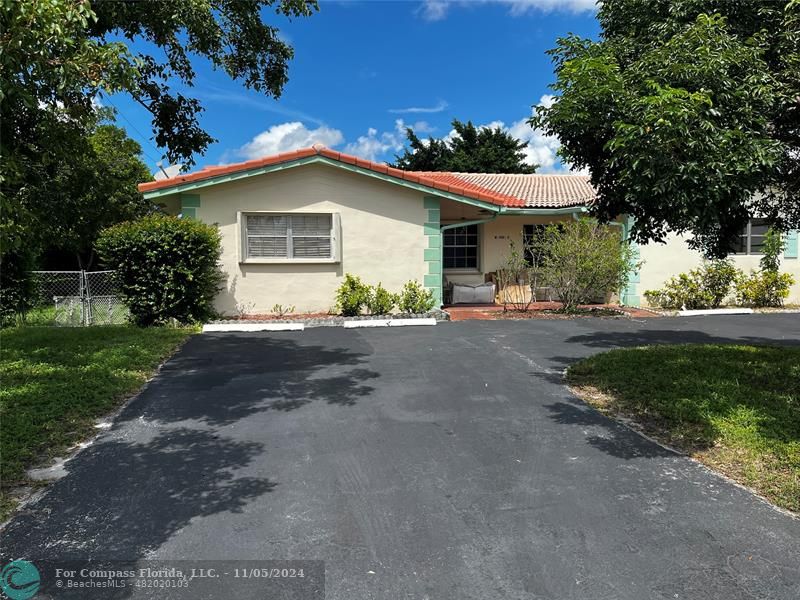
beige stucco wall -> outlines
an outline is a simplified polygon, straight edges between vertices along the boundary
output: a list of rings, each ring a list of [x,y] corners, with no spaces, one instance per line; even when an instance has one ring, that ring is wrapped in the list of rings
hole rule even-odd
[[[640,258],[643,262],[640,272],[640,280],[637,284],[637,292],[643,305],[647,305],[644,291],[660,288],[670,278],[680,273],[684,273],[701,265],[703,256],[698,252],[689,248],[686,242],[686,237],[673,234],[668,236],[666,243],[662,244],[651,243],[640,247]],[[800,259],[782,259],[781,270],[792,274],[795,279],[795,284],[792,288],[787,303],[800,303]],[[737,267],[747,272],[759,268],[760,255],[732,255],[730,257]]]
[[[274,304],[295,305],[297,312],[325,312],[335,305],[335,292],[346,273],[356,274],[370,284],[382,283],[389,291],[399,291],[404,283],[413,279],[422,282],[426,271],[423,251],[427,242],[422,230],[428,214],[423,205],[423,194],[384,181],[350,173],[330,166],[317,164],[297,167],[192,191],[201,200],[195,216],[204,222],[218,224],[223,239],[222,269],[225,275],[224,287],[217,299],[217,309],[227,315],[237,314],[237,303],[249,313],[269,313]],[[339,213],[341,226],[341,250],[339,262],[306,264],[251,264],[242,262],[238,213],[258,211],[325,213]]]

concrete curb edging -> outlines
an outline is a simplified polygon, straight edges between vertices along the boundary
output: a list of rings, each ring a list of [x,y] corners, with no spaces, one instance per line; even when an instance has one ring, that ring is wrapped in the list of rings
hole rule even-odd
[[[735,315],[752,314],[755,312],[750,308],[722,308],[720,309],[710,309],[684,310],[678,311],[678,316],[701,316],[724,315]]]
[[[247,332],[270,331],[303,331],[306,326],[302,323],[247,323],[237,324],[233,323],[211,324],[207,324],[203,326],[202,332]]]
[[[382,327],[391,327],[414,326],[422,325],[427,326],[436,325],[437,322],[435,318],[415,318],[413,319],[380,319],[366,320],[346,321],[342,324],[344,328],[359,328]]]
[[[300,322],[273,322],[266,321],[260,322],[238,323],[234,322],[205,324],[202,329],[202,333],[220,332],[254,332],[277,331],[302,331],[306,329],[306,323]],[[433,317],[418,317],[414,318],[377,318],[346,320],[342,322],[329,324],[335,326],[340,326],[346,329],[361,328],[417,326],[429,326],[437,324],[437,319]]]

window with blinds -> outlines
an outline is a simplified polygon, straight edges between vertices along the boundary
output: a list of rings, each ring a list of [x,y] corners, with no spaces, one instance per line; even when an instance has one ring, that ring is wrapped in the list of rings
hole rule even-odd
[[[328,259],[334,258],[333,249],[333,215],[329,214],[299,215],[249,214],[244,216],[244,226],[246,258],[265,259],[295,259],[299,260]]]

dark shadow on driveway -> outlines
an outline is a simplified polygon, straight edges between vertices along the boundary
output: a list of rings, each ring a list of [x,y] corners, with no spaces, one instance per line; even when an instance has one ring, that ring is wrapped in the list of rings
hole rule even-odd
[[[306,344],[290,339],[247,334],[205,335],[191,338],[182,352],[164,366],[161,377],[153,381],[149,389],[119,417],[118,424],[140,416],[166,423],[186,421],[199,421],[212,426],[228,425],[259,412],[270,410],[289,411],[300,408],[314,401],[320,401],[341,406],[352,406],[361,398],[370,394],[375,389],[364,382],[380,377],[378,373],[361,366],[370,354],[341,348]]]
[[[252,335],[206,335],[193,337],[115,421],[112,429],[66,464],[67,476],[53,484],[44,497],[12,521],[4,532],[2,554],[10,558],[53,559],[125,559],[146,557],[195,519],[242,510],[250,501],[272,491],[279,484],[259,468],[269,464],[265,442],[237,438],[237,427],[228,427],[256,415],[293,411],[316,401],[348,408],[374,390],[366,382],[380,376],[363,366],[371,352],[368,346],[362,352],[330,345],[303,343],[303,339]],[[31,557],[33,548],[40,554]]]
[[[676,454],[653,443],[626,427],[611,420],[582,402],[576,401],[575,403],[559,402],[543,406],[551,412],[550,418],[558,424],[567,425],[575,425],[585,428],[589,428],[596,433],[587,434],[586,440],[589,445],[612,456],[627,460],[639,458],[655,458],[672,456]]]
[[[113,439],[90,446],[68,464],[69,475],[54,484],[46,497],[16,518],[3,533],[3,552],[4,558],[54,559],[138,559],[158,547],[193,519],[225,512],[239,512],[251,500],[273,490],[277,483],[266,477],[242,477],[235,474],[265,452],[261,443],[235,441],[209,432],[179,428],[154,432],[150,438],[137,441]]]
[[[572,344],[579,344],[589,348],[609,349],[619,347],[643,346],[647,345],[697,343],[704,344],[727,344],[774,345],[800,346],[800,339],[780,339],[754,336],[728,337],[712,335],[696,330],[678,330],[641,329],[634,331],[594,331],[589,333],[568,337],[564,342]]]

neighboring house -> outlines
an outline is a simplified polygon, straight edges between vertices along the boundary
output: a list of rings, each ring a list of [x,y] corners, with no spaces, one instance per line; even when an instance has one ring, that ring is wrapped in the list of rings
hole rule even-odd
[[[521,245],[524,233],[538,225],[578,217],[595,196],[587,176],[552,174],[476,174],[404,171],[318,146],[235,164],[214,167],[139,185],[146,198],[162,205],[166,211],[218,225],[223,238],[222,268],[226,276],[225,287],[218,297],[217,310],[231,315],[238,310],[265,314],[276,304],[295,306],[298,311],[328,311],[335,303],[335,292],[347,272],[367,281],[397,292],[409,280],[421,281],[441,302],[443,279],[459,283],[483,283],[486,275],[502,267],[512,239]],[[697,265],[702,259],[675,236],[665,245],[652,244],[639,249],[644,264],[621,295],[621,302],[635,306],[640,304],[641,291],[659,287],[668,277]],[[743,254],[734,259],[743,268],[757,267],[760,225],[755,223],[742,241]],[[800,281],[800,266],[797,259],[797,231],[789,236],[784,267]],[[790,302],[800,302],[800,285],[794,286]],[[630,223],[622,217],[618,223],[625,236]]]

